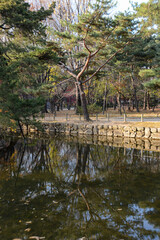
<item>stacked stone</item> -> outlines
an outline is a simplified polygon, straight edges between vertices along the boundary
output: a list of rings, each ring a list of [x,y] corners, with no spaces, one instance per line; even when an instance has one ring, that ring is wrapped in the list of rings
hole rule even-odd
[[[102,124],[104,125],[92,124],[80,124],[60,123],[44,123],[44,128],[46,132],[64,133],[67,135],[89,135],[107,137],[113,137],[134,138],[151,139],[160,140],[160,128],[153,128],[145,127],[147,128],[141,127],[128,126],[116,125],[108,125]],[[35,129],[30,129],[30,131],[35,131]]]

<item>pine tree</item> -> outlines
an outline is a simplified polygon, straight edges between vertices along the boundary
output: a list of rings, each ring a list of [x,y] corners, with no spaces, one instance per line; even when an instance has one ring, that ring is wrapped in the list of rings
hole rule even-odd
[[[61,66],[68,74],[72,76],[79,89],[80,94],[81,98],[81,102],[83,109],[84,119],[88,121],[89,117],[87,106],[86,97],[84,89],[86,83],[92,80],[100,71],[107,64],[111,61],[118,52],[122,51],[127,44],[129,44],[132,39],[130,39],[134,36],[129,33],[134,28],[133,19],[128,15],[121,14],[114,19],[108,15],[113,6],[112,1],[104,1],[100,0],[93,4],[91,9],[83,15],[79,17],[78,23],[70,25],[72,32],[57,32],[58,40],[61,44],[62,48],[64,48],[66,53],[66,62],[61,64]],[[73,63],[72,59],[74,59],[74,65]]]
[[[10,125],[19,125],[22,131],[22,124],[29,125],[37,123],[36,118],[40,111],[44,106],[46,90],[44,84],[47,77],[48,69],[48,62],[53,62],[57,60],[56,54],[52,46],[47,46],[46,44],[45,27],[42,22],[48,16],[53,12],[53,6],[48,10],[41,9],[37,11],[31,11],[29,4],[22,0],[13,1],[13,0],[8,1],[0,0],[0,33],[1,37],[0,48],[0,70],[1,74],[0,79],[0,107],[1,111],[0,116],[1,120],[1,124],[9,126]]]

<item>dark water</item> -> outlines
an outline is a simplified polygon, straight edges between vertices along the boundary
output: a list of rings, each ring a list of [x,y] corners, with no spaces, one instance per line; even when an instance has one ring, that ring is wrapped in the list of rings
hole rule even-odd
[[[5,147],[0,150],[0,240],[23,239],[39,239],[54,240],[101,239],[160,239],[160,153],[143,151],[132,149],[117,148],[108,146],[89,145],[69,142],[62,138],[54,137],[49,140],[41,139],[36,139],[28,140],[27,146],[21,139],[5,139],[4,143]]]

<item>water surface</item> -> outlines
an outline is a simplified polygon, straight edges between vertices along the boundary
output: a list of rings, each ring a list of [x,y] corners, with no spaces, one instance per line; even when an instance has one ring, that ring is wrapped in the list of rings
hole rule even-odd
[[[149,151],[142,151],[134,149],[127,149],[108,146],[102,146],[90,144],[81,144],[77,142],[70,142],[61,137],[54,137],[47,139],[29,139],[26,145],[23,140],[16,138],[3,138],[4,146],[0,151],[0,239],[7,240],[20,239],[24,240],[29,239],[63,240],[91,239],[119,239],[160,239],[160,153]]]

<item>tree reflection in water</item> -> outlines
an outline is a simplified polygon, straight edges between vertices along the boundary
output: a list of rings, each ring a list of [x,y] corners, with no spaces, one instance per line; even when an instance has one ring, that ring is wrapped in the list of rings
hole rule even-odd
[[[103,146],[74,143],[70,143],[61,138],[56,137],[50,140],[40,139],[29,139],[25,146],[22,140],[9,139],[6,147],[0,150],[0,239],[10,240],[15,238],[26,239],[35,236],[44,237],[48,240],[71,239],[78,239],[84,237],[87,239],[159,239],[160,233],[160,168],[159,163],[160,157],[160,153],[143,151],[143,156],[141,150],[117,148],[108,146]]]

